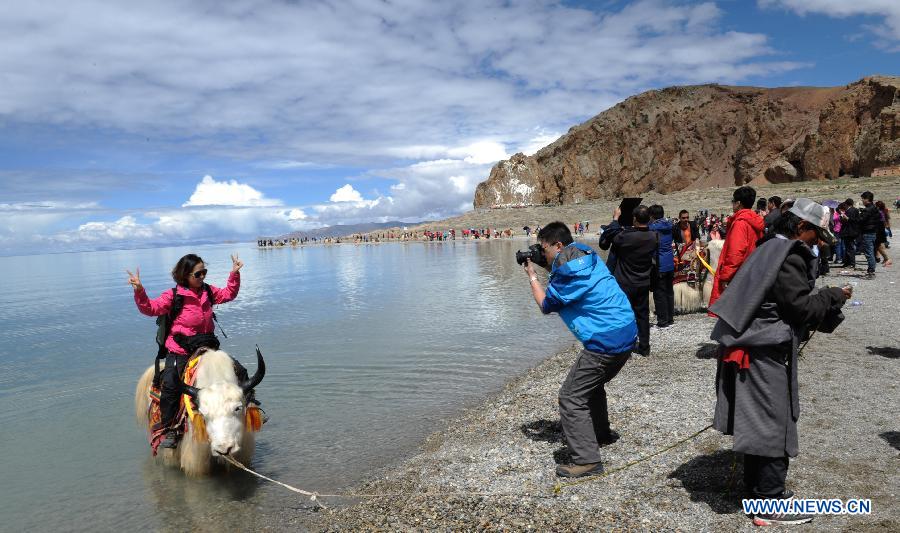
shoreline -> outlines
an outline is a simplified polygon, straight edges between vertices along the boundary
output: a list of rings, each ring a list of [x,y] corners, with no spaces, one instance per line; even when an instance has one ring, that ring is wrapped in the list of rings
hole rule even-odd
[[[409,225],[405,227],[382,228],[374,231],[357,233],[370,236],[388,233],[408,233],[456,229],[458,240],[464,228],[512,229],[516,235],[521,235],[523,226],[537,227],[558,219],[569,225],[578,221],[588,221],[597,228],[611,220],[614,208],[619,204],[619,199],[598,199],[577,203],[554,205],[536,205],[518,208],[480,208],[441,220]],[[766,183],[750,183],[760,198],[778,195],[783,199],[805,197],[818,201],[833,199],[840,201],[849,196],[858,201],[860,192],[870,190],[894,211],[894,201],[900,197],[900,176],[879,176],[875,177],[843,177],[831,180],[801,181],[776,184]],[[730,188],[691,188],[666,194],[651,191],[641,195],[645,205],[659,204],[664,207],[667,216],[673,217],[682,209],[688,209],[692,215],[699,209],[707,209],[711,212],[731,214],[730,197],[735,186]],[[433,242],[421,238],[404,240],[397,238],[388,242]],[[333,238],[344,239],[348,237],[334,235]]]
[[[557,390],[580,346],[573,344],[507,381],[502,389],[463,411],[422,442],[419,452],[398,464],[372,472],[370,479],[347,492],[386,495],[373,498],[325,499],[329,509],[313,512],[307,501],[268,518],[265,528],[328,530],[493,529],[582,530],[586,529],[753,530],[751,523],[740,511],[742,465],[739,454],[731,453],[731,438],[710,430],[649,460],[598,479],[552,491],[558,480],[553,472],[557,462],[567,462],[556,405]],[[834,334],[814,336],[801,360],[799,372],[801,388],[800,456],[792,460],[787,484],[801,498],[872,498],[873,513],[868,516],[819,516],[813,523],[816,530],[900,530],[900,469],[896,468],[900,443],[900,407],[883,399],[899,396],[895,376],[900,343],[900,316],[885,310],[900,296],[899,271],[880,268],[876,280],[859,280],[853,299],[863,304],[843,308],[847,319]],[[710,424],[714,402],[715,357],[708,336],[714,321],[702,314],[678,315],[674,329],[652,332],[650,358],[634,356],[607,387],[611,423],[623,438],[602,450],[606,470],[615,470],[692,434]],[[819,284],[839,285],[849,279],[834,268]]]

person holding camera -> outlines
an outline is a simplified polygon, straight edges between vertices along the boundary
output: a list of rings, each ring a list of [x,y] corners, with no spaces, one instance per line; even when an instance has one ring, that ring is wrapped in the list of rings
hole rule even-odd
[[[797,364],[801,343],[813,331],[832,332],[843,319],[840,309],[852,294],[852,287],[826,287],[814,292],[817,259],[811,249],[821,241],[828,242],[834,240],[828,228],[830,214],[827,208],[806,198],[801,198],[775,222],[774,236],[761,244],[742,265],[721,297],[709,308],[718,318],[710,337],[720,345],[720,354],[716,377],[717,398],[712,426],[724,434],[733,436],[733,449],[744,454],[744,483],[749,498],[790,498],[793,494],[784,487],[790,459],[799,453],[797,422],[800,414]],[[809,522],[813,517],[802,515],[755,515],[755,525]]]
[[[614,442],[619,436],[610,426],[605,385],[617,375],[629,358],[637,337],[637,328],[628,300],[597,253],[587,245],[574,242],[570,231],[564,222],[552,222],[537,233],[538,244],[532,245],[527,252],[517,252],[517,261],[523,266],[535,301],[543,314],[556,312],[584,347],[569,372],[559,391],[559,407],[562,428],[571,451],[572,463],[556,467],[556,475],[563,477],[579,477],[603,473],[599,447]],[[535,263],[551,272],[546,289],[540,283],[533,267]]]
[[[607,261],[607,266],[628,298],[635,317],[638,329],[638,340],[637,353],[643,356],[650,356],[649,293],[658,283],[658,258],[659,239],[656,232],[649,230],[650,216],[648,206],[639,205],[633,209],[633,225],[624,227],[618,221],[622,209],[616,208],[612,221],[607,227],[599,241],[599,248],[610,251]]]

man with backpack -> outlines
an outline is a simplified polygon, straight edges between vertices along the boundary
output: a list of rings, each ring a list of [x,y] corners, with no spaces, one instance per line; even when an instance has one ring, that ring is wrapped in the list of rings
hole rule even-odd
[[[161,427],[171,426],[178,411],[181,388],[181,377],[190,356],[200,347],[219,348],[219,342],[214,333],[214,313],[211,306],[228,302],[236,298],[240,287],[240,268],[244,265],[235,254],[231,256],[233,263],[226,288],[218,288],[205,283],[207,269],[204,261],[196,254],[188,254],[181,258],[171,272],[177,287],[162,293],[158,298],[151,300],[142,286],[139,269],[133,274],[129,271],[129,282],[134,290],[134,299],[139,311],[144,315],[162,317],[157,322],[160,327],[157,340],[161,342],[158,358],[165,358],[165,367],[159,375]],[[176,448],[179,436],[176,428],[170,428],[160,446],[167,448]],[[246,370],[237,363],[236,371],[242,370],[246,379]]]

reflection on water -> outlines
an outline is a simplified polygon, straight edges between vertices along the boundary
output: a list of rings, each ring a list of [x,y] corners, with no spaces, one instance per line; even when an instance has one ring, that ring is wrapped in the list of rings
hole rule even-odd
[[[229,254],[238,251],[245,262],[239,298],[216,309],[227,335],[222,348],[251,368],[255,368],[254,343],[261,345],[269,371],[257,392],[271,418],[258,437],[254,469],[301,488],[330,492],[358,482],[375,468],[390,464],[415,451],[419,441],[467,404],[500,387],[504,381],[572,339],[557,317],[543,317],[533,303],[525,276],[513,257],[524,241],[459,242],[325,246],[260,251],[248,246],[211,246],[0,258],[0,352],[5,371],[0,373],[1,475],[0,508],[4,528],[49,530],[146,528],[175,530],[252,529],[255,517],[277,515],[281,509],[305,505],[295,494],[237,472],[220,472],[209,479],[187,479],[178,471],[151,462],[145,436],[133,421],[133,389],[138,376],[155,355],[155,321],[137,313],[123,269],[140,266],[144,283],[152,297],[172,287],[170,268],[184,253],[197,252],[209,263],[209,283],[223,285],[230,268]]]
[[[354,316],[360,311],[366,296],[362,286],[363,276],[363,260],[361,253],[372,251],[370,246],[348,246],[344,247],[330,247],[329,251],[340,251],[340,256],[335,258],[334,266],[337,277],[339,291],[343,301],[344,309]]]
[[[260,480],[241,471],[227,471],[223,468],[214,470],[208,478],[198,479],[186,479],[178,470],[164,467],[153,460],[144,461],[142,473],[147,496],[157,514],[153,528],[174,531],[222,531],[221,525],[226,522],[231,530],[252,532],[261,521],[259,510],[253,503]],[[221,523],[216,516],[226,517]]]

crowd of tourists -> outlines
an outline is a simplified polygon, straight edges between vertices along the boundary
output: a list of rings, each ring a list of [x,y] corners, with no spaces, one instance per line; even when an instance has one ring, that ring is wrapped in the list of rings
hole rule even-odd
[[[341,237],[305,237],[277,238],[261,238],[257,239],[257,247],[262,248],[276,248],[290,246],[296,246],[310,244],[338,244],[342,242]]]
[[[566,223],[552,222],[536,233],[543,257],[539,264],[551,272],[546,288],[541,283],[530,260],[523,264],[534,300],[544,314],[556,312],[584,347],[559,390],[560,421],[573,460],[556,468],[558,477],[579,477],[603,474],[601,448],[616,441],[620,435],[610,426],[605,389],[633,354],[650,356],[649,293],[654,295],[658,328],[671,327],[674,313],[670,302],[677,242],[696,242],[704,232],[711,239],[724,238],[716,266],[708,312],[716,321],[710,336],[719,346],[713,428],[733,437],[733,449],[743,454],[746,498],[791,499],[794,495],[785,485],[790,459],[799,453],[797,422],[800,413],[797,362],[801,344],[815,332],[832,333],[844,319],[840,309],[852,296],[853,286],[816,288],[816,279],[826,271],[830,259],[837,258],[844,267],[853,267],[857,248],[866,256],[868,278],[873,277],[877,261],[889,268],[890,214],[868,191],[860,195],[861,209],[850,199],[830,207],[806,198],[782,201],[777,195],[757,202],[755,189],[745,185],[732,192],[732,215],[680,212],[676,220],[667,219],[661,205],[635,207],[629,221],[618,208],[602,231],[599,247],[610,252],[605,263],[591,247],[575,241]],[[806,523],[812,516],[772,510],[751,516],[755,525]]]

